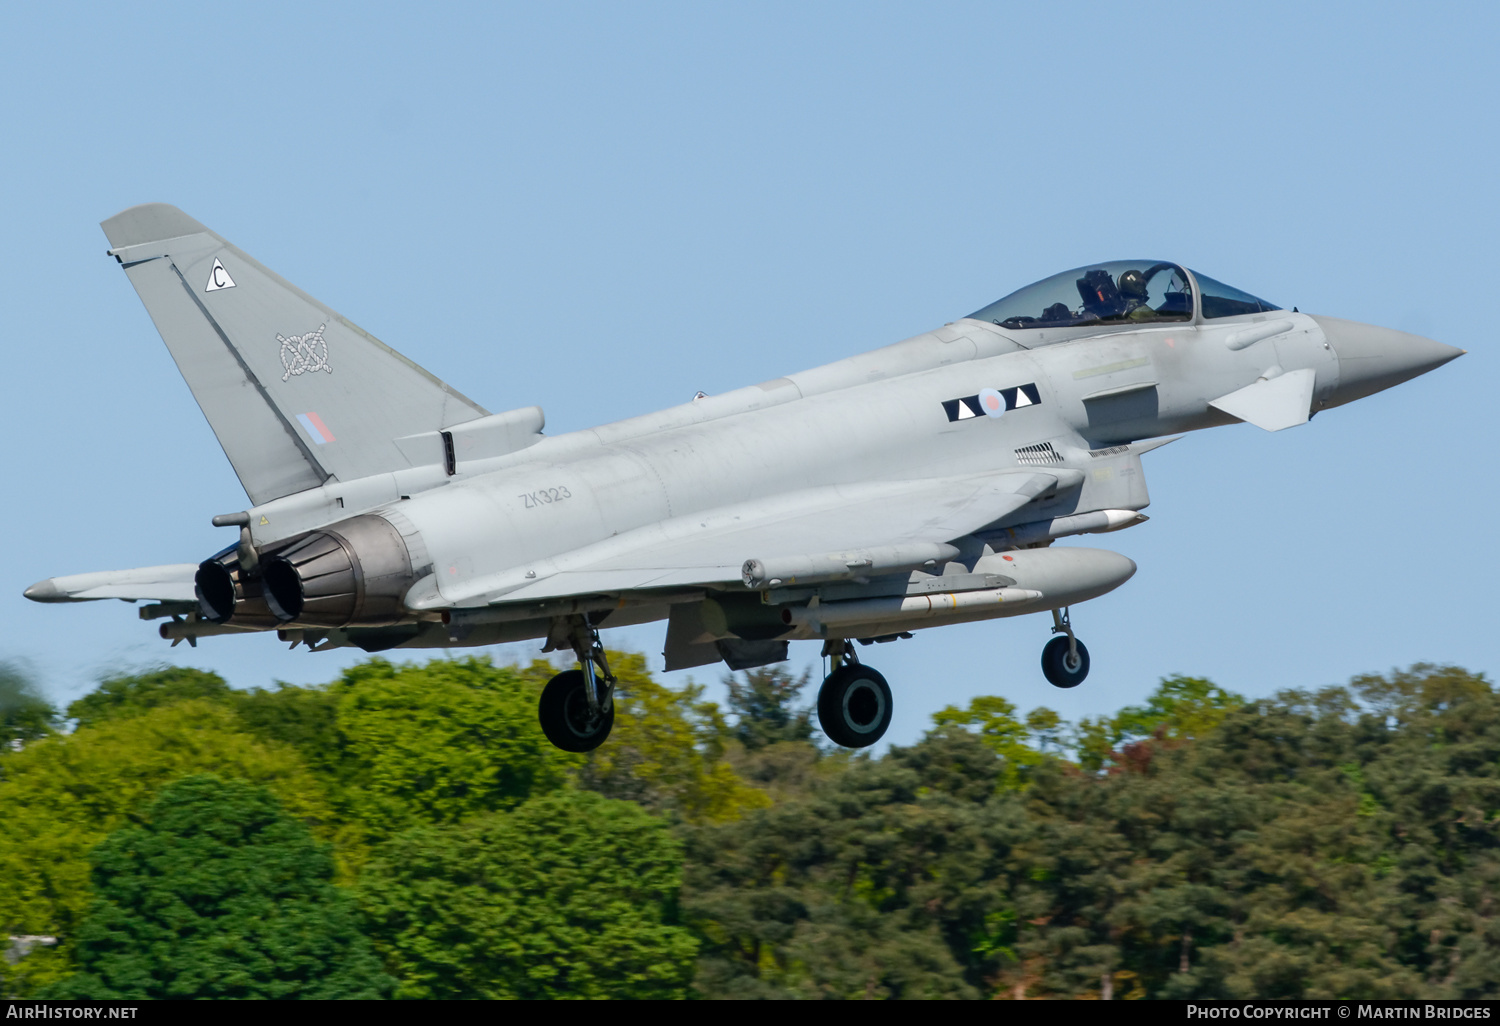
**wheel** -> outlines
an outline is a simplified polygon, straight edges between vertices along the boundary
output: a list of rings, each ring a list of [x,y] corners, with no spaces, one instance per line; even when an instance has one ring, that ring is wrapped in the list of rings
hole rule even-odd
[[[844,664],[826,678],[819,691],[817,710],[821,729],[835,744],[850,748],[865,748],[879,741],[890,724],[893,708],[891,691],[883,676],[871,668],[857,664]]]
[[[1071,658],[1069,639],[1066,635],[1059,635],[1047,643],[1042,652],[1041,664],[1044,675],[1049,682],[1058,688],[1072,688],[1082,683],[1088,675],[1090,664],[1088,652],[1082,641],[1076,642],[1077,658]]]
[[[588,752],[602,744],[611,731],[614,718],[613,702],[599,714],[592,713],[587,699],[585,678],[582,670],[570,670],[555,675],[544,688],[539,701],[538,714],[540,725],[547,739],[557,748],[571,752]]]

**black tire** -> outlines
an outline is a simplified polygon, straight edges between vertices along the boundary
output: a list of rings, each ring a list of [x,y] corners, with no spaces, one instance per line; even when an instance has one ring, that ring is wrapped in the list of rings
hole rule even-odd
[[[865,748],[878,742],[887,730],[892,718],[893,706],[890,688],[881,674],[871,668],[857,664],[844,664],[827,677],[819,690],[817,711],[821,728],[827,737],[836,744],[848,748]]]
[[[1044,675],[1051,684],[1059,688],[1072,688],[1082,683],[1089,673],[1090,663],[1088,651],[1081,641],[1076,643],[1077,657],[1076,663],[1070,659],[1070,649],[1069,638],[1065,635],[1059,635],[1047,643],[1042,652],[1041,664]]]
[[[579,753],[591,751],[604,742],[610,734],[614,718],[613,702],[598,716],[592,715],[587,698],[585,677],[581,670],[571,670],[557,674],[546,685],[539,700],[538,713],[540,725],[547,739],[556,747],[565,751]]]

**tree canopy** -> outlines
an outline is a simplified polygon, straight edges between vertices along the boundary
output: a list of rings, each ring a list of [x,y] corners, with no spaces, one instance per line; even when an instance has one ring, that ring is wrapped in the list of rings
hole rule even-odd
[[[182,667],[166,667],[136,675],[117,675],[103,679],[95,690],[70,704],[67,709],[67,716],[75,721],[79,727],[93,727],[109,721],[128,719],[158,707],[196,699],[209,701],[228,698],[232,693],[228,685],[217,673]]]
[[[57,728],[60,718],[56,709],[44,696],[33,682],[16,666],[0,662],[0,757],[9,752],[21,750],[27,742],[47,736]]]
[[[13,966],[0,962],[5,993],[43,985],[71,972],[77,926],[91,899],[88,855],[111,831],[141,818],[162,788],[181,777],[206,772],[251,781],[271,789],[291,814],[315,826],[327,838],[334,834],[333,812],[322,787],[291,748],[246,734],[230,709],[195,699],[149,709],[134,718],[115,720],[32,743],[6,760],[0,775],[0,809],[5,809],[5,828],[0,833],[0,922],[13,935],[60,935],[60,945],[37,950]]]
[[[731,735],[746,748],[753,751],[778,742],[802,742],[813,737],[812,706],[797,704],[809,681],[810,670],[796,675],[783,665],[775,664],[725,677],[724,683],[728,691],[728,705],[736,720]]]
[[[350,816],[364,823],[375,836],[385,836],[417,823],[451,823],[484,812],[516,807],[530,795],[562,787],[582,759],[551,747],[536,722],[537,683],[510,667],[495,667],[485,659],[435,660],[421,666],[399,666],[376,658],[347,670],[331,689],[336,696],[335,718],[346,780],[340,794]]]
[[[619,681],[614,729],[608,743],[590,754],[578,778],[581,785],[605,795],[633,801],[652,811],[694,822],[722,822],[737,819],[745,810],[770,804],[766,793],[746,783],[725,758],[734,735],[716,704],[702,700],[703,687],[693,684],[674,692],[652,678],[639,654],[611,653],[611,666]],[[545,675],[541,667],[533,667],[539,678]]]
[[[417,828],[390,841],[365,870],[359,896],[370,918],[371,930],[402,982],[401,996],[456,998],[659,998],[684,996],[698,945],[691,932],[678,922],[679,847],[665,823],[634,805],[577,790],[538,797],[508,814],[485,815],[461,826]]]
[[[1424,666],[1251,701],[1198,677],[1165,677],[1144,702],[1075,723],[989,695],[941,711],[921,741],[874,756],[820,746],[802,697],[807,678],[776,667],[734,677],[722,710],[697,686],[665,688],[637,655],[610,653],[621,682],[614,737],[587,756],[547,746],[534,720],[538,694],[557,665],[498,666],[483,658],[399,664],[373,658],[321,686],[232,690],[213,674],[179,669],[111,679],[69,707],[72,733],[29,682],[11,687],[38,711],[30,741],[1,758],[0,921],[13,934],[57,936],[58,943],[0,963],[0,993],[231,993],[385,993],[408,997],[674,997],[1488,998],[1500,996],[1500,697],[1487,679],[1454,667]],[[268,892],[251,868],[261,847],[315,942],[277,941],[289,919],[233,920]],[[195,909],[222,906],[227,934],[169,912],[179,898]],[[221,868],[227,890],[214,891],[179,858]],[[222,960],[210,971],[195,943],[213,934]],[[346,965],[350,968],[316,979],[310,964]]]
[[[120,1000],[164,998],[373,998],[387,995],[395,982],[384,973],[360,925],[352,896],[332,884],[333,864],[327,845],[316,842],[305,826],[286,812],[267,788],[197,774],[174,782],[163,788],[140,824],[114,831],[91,853],[94,899],[77,932],[79,973],[46,989],[42,996]]]

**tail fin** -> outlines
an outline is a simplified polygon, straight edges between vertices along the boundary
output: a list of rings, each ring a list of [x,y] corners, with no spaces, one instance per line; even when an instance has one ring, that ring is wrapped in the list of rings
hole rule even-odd
[[[410,467],[395,439],[440,430],[487,415],[481,407],[283,279],[172,205],[149,203],[128,209],[101,223],[115,256],[125,269],[252,502],[258,504],[335,479],[344,481]]]

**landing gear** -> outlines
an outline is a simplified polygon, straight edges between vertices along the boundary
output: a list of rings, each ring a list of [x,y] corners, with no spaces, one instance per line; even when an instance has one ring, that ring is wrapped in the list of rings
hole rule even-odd
[[[880,673],[859,663],[852,645],[845,641],[830,641],[825,646],[825,654],[832,658],[833,668],[819,690],[817,709],[821,729],[830,740],[844,748],[865,748],[879,741],[892,721],[893,705],[890,688]]]
[[[602,744],[611,731],[614,718],[613,702],[602,706],[588,701],[589,685],[582,670],[570,670],[558,674],[551,679],[542,692],[538,711],[541,728],[549,741],[557,748],[571,752],[588,752]]]
[[[588,752],[598,747],[609,736],[614,720],[613,693],[617,682],[610,670],[598,633],[582,616],[555,619],[545,652],[570,647],[582,668],[562,672],[553,677],[544,688],[539,702],[538,715],[543,733],[554,746],[569,752]]]
[[[1044,675],[1049,682],[1058,688],[1072,688],[1082,683],[1088,675],[1090,664],[1089,655],[1085,646],[1075,638],[1071,625],[1067,608],[1053,611],[1054,625],[1051,631],[1059,636],[1052,638],[1043,649],[1041,664]]]

